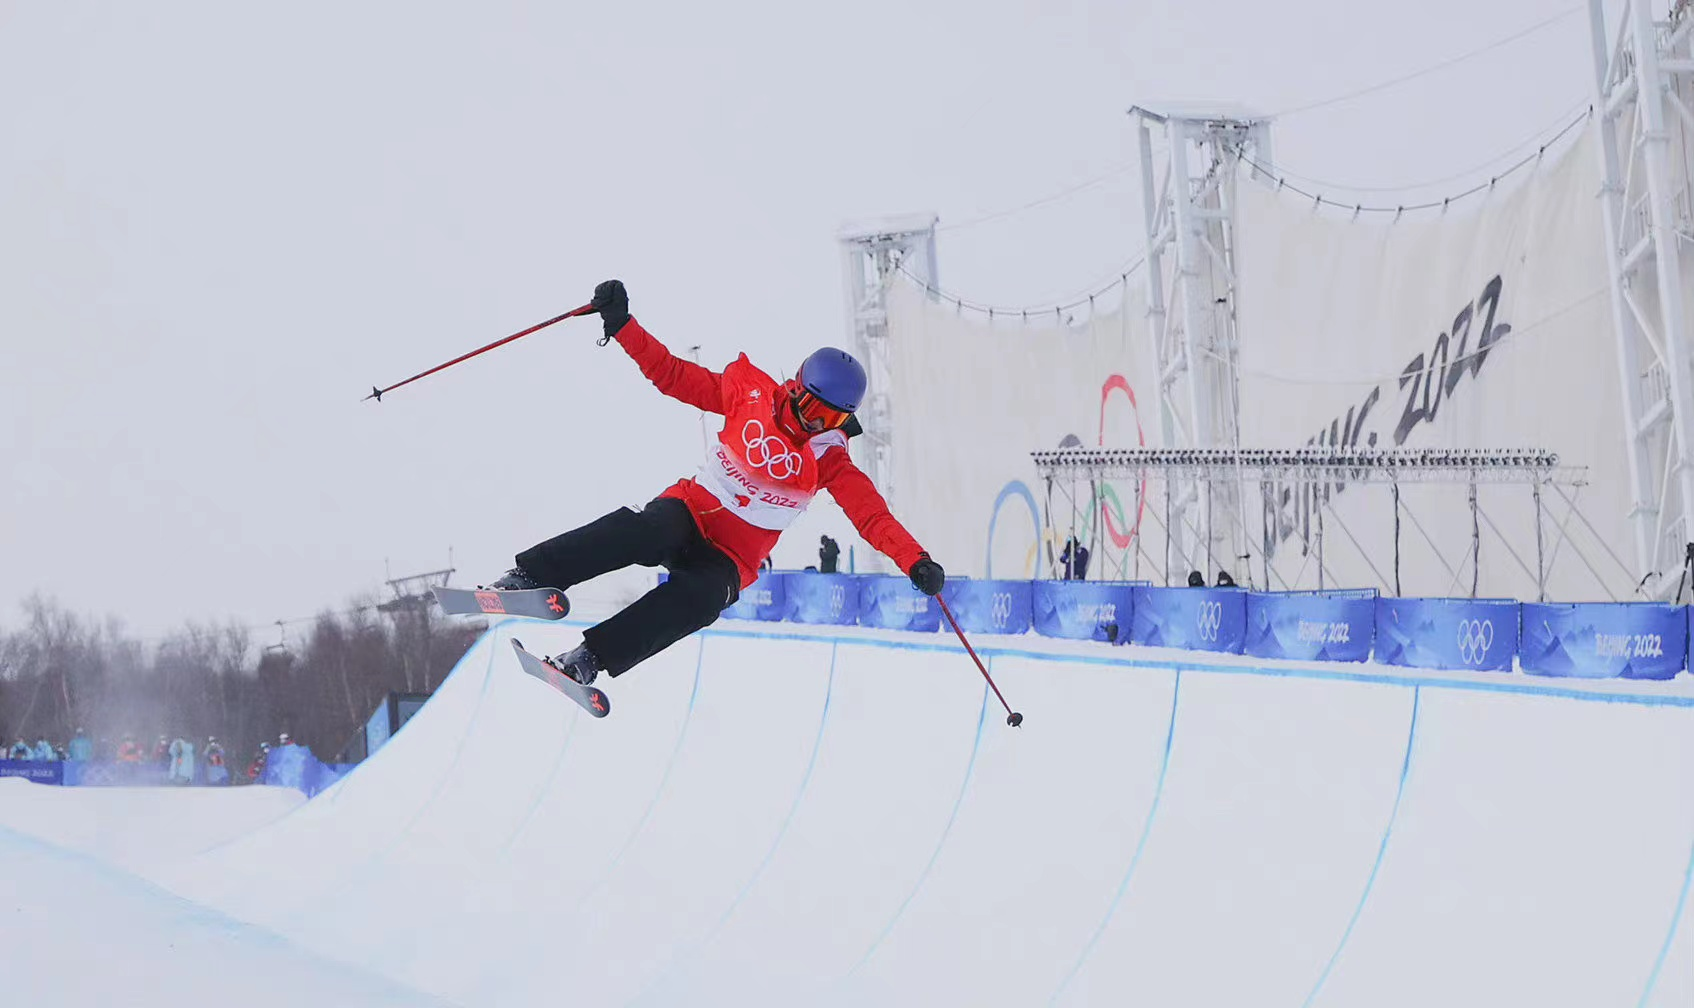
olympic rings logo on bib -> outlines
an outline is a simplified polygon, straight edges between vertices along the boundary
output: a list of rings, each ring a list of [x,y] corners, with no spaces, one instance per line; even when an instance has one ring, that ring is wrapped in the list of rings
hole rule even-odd
[[[758,419],[749,419],[743,426],[742,434],[746,461],[753,468],[766,470],[773,479],[784,480],[796,475],[801,471],[803,459],[798,453],[788,449],[786,442],[776,436],[766,436],[764,427]]]

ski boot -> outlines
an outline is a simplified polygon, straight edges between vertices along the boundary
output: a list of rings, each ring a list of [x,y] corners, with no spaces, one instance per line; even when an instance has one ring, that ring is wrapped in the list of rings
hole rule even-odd
[[[545,663],[583,686],[591,686],[596,680],[598,671],[603,668],[598,658],[584,645],[578,645],[573,651],[543,659]]]
[[[483,587],[488,590],[501,591],[512,591],[527,590],[544,587],[541,583],[533,578],[520,566],[515,566],[490,584]]]

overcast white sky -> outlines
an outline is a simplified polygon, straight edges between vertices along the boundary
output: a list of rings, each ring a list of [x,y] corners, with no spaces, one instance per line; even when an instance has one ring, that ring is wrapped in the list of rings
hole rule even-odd
[[[444,566],[451,546],[464,584],[498,574],[516,551],[623,503],[641,503],[694,466],[701,445],[697,413],[658,396],[617,348],[595,348],[596,320],[559,326],[371,404],[360,395],[583,302],[601,278],[627,281],[636,314],[669,345],[719,366],[743,349],[772,372],[846,333],[835,230],[853,217],[933,209],[947,225],[1018,206],[1125,165],[1122,175],[1047,206],[941,235],[942,285],[975,300],[1021,306],[1075,293],[1112,274],[1141,247],[1139,180],[1127,106],[1164,100],[1224,100],[1276,112],[1435,65],[1571,9],[1552,26],[1445,70],[1354,100],[1287,116],[1274,129],[1278,162],[1295,172],[1353,186],[1402,186],[1460,174],[1436,192],[1486,177],[1484,163],[1559,121],[1589,96],[1593,78],[1585,12],[1566,0],[1094,2],[863,0],[853,3],[304,2],[284,6],[167,0],[146,4],[0,1],[0,627],[17,622],[19,601],[36,589],[91,613],[120,613],[136,633],[160,633],[193,616],[259,623],[308,615],[397,574]],[[816,555],[814,537],[778,548],[778,565],[802,565]]]

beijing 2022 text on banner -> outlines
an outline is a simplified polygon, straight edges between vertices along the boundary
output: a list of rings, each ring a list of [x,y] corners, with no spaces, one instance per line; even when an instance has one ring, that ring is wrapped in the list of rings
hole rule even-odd
[[[1033,627],[1043,636],[1084,640],[1101,640],[1128,644],[1130,621],[1134,606],[1134,584],[1125,582],[1036,581],[1032,586],[1032,605]]]
[[[0,777],[18,777],[40,784],[59,785],[64,783],[64,763],[59,761],[7,760],[0,760]]]
[[[1560,677],[1671,679],[1685,666],[1688,641],[1688,607],[1657,603],[1603,603],[1553,604],[1523,603],[1521,609],[1520,661],[1524,672]]]
[[[902,576],[865,576],[860,578],[859,613],[859,625],[888,629],[934,632],[939,628],[941,618],[939,608],[931,597],[916,590],[909,578]]]
[[[1511,671],[1517,651],[1519,622],[1519,604],[1513,600],[1421,598],[1383,598],[1376,600],[1375,658],[1382,664],[1431,669]]]
[[[1030,581],[994,580],[948,578],[942,594],[965,632],[1000,634],[1023,634],[1031,629],[1033,614],[1033,587]]]
[[[1241,589],[1140,586],[1134,592],[1132,642],[1142,645],[1204,651],[1242,653],[1245,637],[1246,592]]]
[[[1249,593],[1246,605],[1246,654],[1258,657],[1299,660],[1364,662],[1371,657],[1374,635],[1376,593],[1374,589],[1310,592]]]
[[[807,572],[791,572],[784,575],[784,588],[787,600],[787,619],[798,623],[836,625],[854,625],[859,619],[859,593],[858,578],[851,574]]]

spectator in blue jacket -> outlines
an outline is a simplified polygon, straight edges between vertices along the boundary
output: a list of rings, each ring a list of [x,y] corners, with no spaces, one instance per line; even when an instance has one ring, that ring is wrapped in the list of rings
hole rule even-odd
[[[208,784],[217,785],[225,785],[229,783],[230,775],[226,762],[225,751],[215,737],[208,737],[204,752],[206,768],[206,780]]]
[[[31,759],[33,754],[30,747],[21,736],[19,737],[8,752],[9,759],[26,761]]]
[[[193,783],[195,768],[195,748],[192,742],[179,737],[171,742],[169,748],[170,758],[169,779],[171,783],[185,785]]]
[[[79,727],[69,744],[67,752],[70,760],[82,762],[91,761],[94,757],[94,743],[84,729]]]
[[[45,737],[38,739],[31,756],[36,761],[48,762],[57,761],[58,755],[55,749]]]

